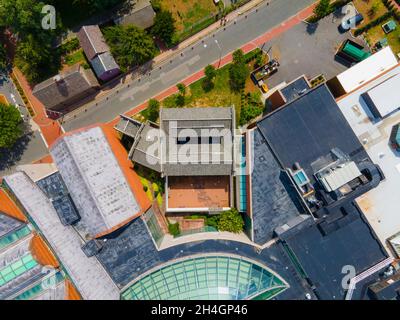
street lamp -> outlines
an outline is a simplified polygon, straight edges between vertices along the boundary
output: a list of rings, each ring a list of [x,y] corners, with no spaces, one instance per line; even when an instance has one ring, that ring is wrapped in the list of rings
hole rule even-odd
[[[220,51],[219,60],[218,67],[219,69],[220,65],[222,57],[222,49],[217,39],[215,39],[215,43],[216,43]]]

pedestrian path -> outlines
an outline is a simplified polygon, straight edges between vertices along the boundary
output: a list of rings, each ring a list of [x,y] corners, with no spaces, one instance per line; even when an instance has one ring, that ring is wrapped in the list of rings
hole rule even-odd
[[[313,14],[313,11],[316,4],[313,4],[300,12],[286,21],[252,41],[246,44],[240,48],[245,54],[259,47],[267,41],[269,41],[274,38],[287,31],[302,22],[307,18]],[[188,86],[204,77],[204,70],[202,70],[181,81],[181,82]],[[178,92],[177,86],[173,86],[162,92],[155,97],[154,98],[160,101]],[[221,68],[228,64],[232,61],[232,52],[219,60],[213,63],[213,66]],[[148,101],[132,109],[124,114],[128,116],[132,116],[142,111],[147,108]],[[110,123],[116,123],[117,119],[115,119]]]

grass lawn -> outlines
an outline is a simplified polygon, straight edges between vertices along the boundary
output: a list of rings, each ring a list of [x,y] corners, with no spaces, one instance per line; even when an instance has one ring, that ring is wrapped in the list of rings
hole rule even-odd
[[[202,79],[192,84],[188,87],[184,107],[226,107],[234,105],[236,112],[236,118],[240,119],[241,94],[230,89],[229,78],[229,64],[216,71],[217,75],[214,81],[214,88],[207,92],[203,89],[202,83]],[[176,94],[165,99],[162,103],[162,107],[176,107],[175,98],[176,100]],[[246,82],[245,92],[255,92],[259,91],[252,81],[249,76]]]
[[[76,51],[65,56],[65,64],[69,66],[71,66],[77,63],[79,63],[85,67],[85,68],[90,66],[89,65],[83,52],[83,49],[80,49]]]
[[[364,19],[364,20],[360,26],[362,26],[379,17],[386,13],[388,11],[384,4],[383,4],[382,0],[353,0],[353,2],[357,10],[363,15]]]
[[[176,21],[176,27],[178,33],[183,32],[184,30],[189,28],[210,16],[215,15],[218,11],[218,7],[214,4],[213,0],[198,0],[194,1],[190,0],[159,0],[162,9],[170,11],[173,15]]]
[[[396,21],[397,27],[394,31],[386,35],[381,26],[388,21],[393,20],[395,19],[391,18],[390,18],[379,25],[375,27],[372,28],[365,33],[364,34],[366,39],[371,47],[372,47],[381,39],[386,37],[389,45],[395,54],[396,54],[400,53],[400,25],[398,21]]]

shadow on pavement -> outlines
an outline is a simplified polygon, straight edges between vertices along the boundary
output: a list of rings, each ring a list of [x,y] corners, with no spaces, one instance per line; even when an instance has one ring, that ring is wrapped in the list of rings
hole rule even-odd
[[[17,141],[12,148],[0,148],[0,171],[3,171],[9,169],[15,165],[21,160],[22,156],[27,148],[28,145],[32,138],[33,134],[29,127],[25,127],[24,130],[25,134],[20,138]]]

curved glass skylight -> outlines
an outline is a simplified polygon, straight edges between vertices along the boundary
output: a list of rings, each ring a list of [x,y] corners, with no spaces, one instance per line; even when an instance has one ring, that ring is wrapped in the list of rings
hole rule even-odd
[[[242,258],[229,256],[204,256],[190,258],[166,265],[140,279],[122,293],[122,299],[129,300],[228,300],[261,299],[266,300],[275,296],[288,288],[284,280],[267,268]]]

